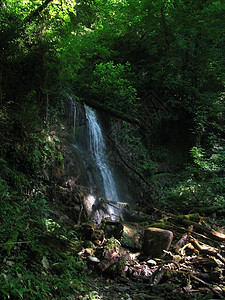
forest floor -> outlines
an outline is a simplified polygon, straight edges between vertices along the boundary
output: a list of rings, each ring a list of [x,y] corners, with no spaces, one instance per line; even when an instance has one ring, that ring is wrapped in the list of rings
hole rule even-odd
[[[145,257],[138,253],[130,250],[123,246],[115,239],[110,249],[107,245],[107,241],[98,246],[96,250],[90,254],[91,250],[87,248],[82,251],[80,257],[86,260],[88,268],[87,272],[88,276],[85,285],[85,289],[77,294],[75,299],[90,300],[104,299],[115,300],[176,299],[197,299],[202,300],[211,299],[225,299],[225,236],[223,226],[219,227],[214,225],[208,218],[201,218],[198,214],[184,215],[179,216],[170,214],[163,221],[161,218],[161,226],[174,231],[174,238],[169,250],[165,252],[163,256],[159,258],[153,258]]]
[[[176,300],[181,299],[225,299],[224,293],[221,293],[222,289],[218,289],[218,295],[215,289],[214,293],[211,287],[207,286],[207,284],[203,281],[198,285],[193,288],[192,284],[184,286],[182,282],[174,289],[172,284],[164,282],[153,286],[147,282],[146,283],[142,281],[136,282],[129,280],[119,280],[111,279],[107,277],[96,274],[92,274],[88,277],[85,288],[86,292],[84,293],[81,292],[76,299],[89,300],[87,299],[94,300],[100,299],[109,300],[138,300],[153,299],[155,300],[172,299]],[[179,278],[176,279],[179,281]]]
[[[153,299],[158,300],[165,299],[162,292],[160,297],[160,292],[154,293],[151,290],[149,283],[137,282],[130,280],[119,280],[119,281],[95,274],[93,274],[88,277],[86,288],[90,291],[84,295],[80,295],[78,298],[84,300],[89,299],[120,300],[138,300]]]

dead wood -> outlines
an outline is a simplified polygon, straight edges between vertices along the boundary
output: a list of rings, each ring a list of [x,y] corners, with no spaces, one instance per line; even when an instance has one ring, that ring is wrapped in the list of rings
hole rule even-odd
[[[200,266],[204,268],[205,269],[207,268],[211,270],[213,268],[215,268],[224,264],[218,262],[218,261],[211,257],[191,257],[189,260],[189,264],[192,264],[195,268],[195,266],[198,267]],[[187,260],[186,259],[186,264],[188,264]]]
[[[179,215],[175,216],[175,214],[173,217],[174,219],[179,220],[189,220],[198,221],[203,218],[198,214],[200,213],[191,213],[193,214]]]
[[[154,285],[159,284],[159,283],[162,279],[164,276],[166,272],[166,269],[164,268],[159,267],[157,271],[155,273],[153,277],[153,281],[152,282]]]
[[[198,223],[187,219],[182,219],[184,220],[181,220],[183,224],[188,225],[188,226],[193,225],[195,229],[201,233],[204,233],[214,240],[221,242],[225,242],[225,235],[219,232],[207,227],[202,225]]]
[[[178,273],[176,274],[181,274],[185,275],[186,278],[187,276],[191,279],[192,279],[197,282],[201,284],[207,288],[208,289],[212,291],[215,295],[221,299],[224,299],[224,296],[218,291],[213,287],[214,286],[210,284],[199,278],[190,271],[191,270],[186,269],[182,269],[182,270],[175,271]]]
[[[181,239],[177,242],[175,248],[177,253],[178,251],[179,253],[180,248],[183,248],[188,241],[188,240],[190,236],[193,231],[193,227],[192,225],[188,227],[188,229],[187,233],[183,235]]]
[[[192,278],[196,281],[204,285],[208,288],[216,295],[221,299],[225,299],[224,298],[221,294],[221,293],[216,290],[212,285],[206,282],[201,279],[190,273],[190,277]]]
[[[216,248],[210,246],[206,244],[200,242],[195,239],[196,238],[191,237],[190,240],[190,241],[194,248],[198,250],[199,252],[207,254],[215,257],[222,261],[224,263],[225,263],[225,259],[219,252],[220,250]]]
[[[130,282],[147,282],[151,284],[152,291],[160,296],[164,293],[164,284],[172,288],[166,292],[167,296],[174,297],[175,292],[179,296],[184,297],[184,293],[194,298],[199,296],[206,297],[209,292],[215,299],[224,299],[224,294],[223,285],[225,270],[224,239],[223,234],[212,229],[206,224],[198,214],[182,215],[177,216],[164,212],[160,212],[158,222],[154,222],[154,227],[163,228],[166,226],[173,229],[175,238],[172,245],[169,250],[164,251],[165,255],[159,259],[153,258],[150,264],[148,259],[141,250],[138,254],[132,254],[122,246],[118,240],[114,240],[102,243],[98,248],[96,255],[100,261],[95,265],[97,270],[105,275],[109,274],[118,280],[123,276]],[[85,229],[92,238],[93,232],[100,232],[93,225]],[[104,225],[111,226],[118,226],[122,223],[108,220]],[[155,217],[150,220],[157,220]],[[104,229],[104,226],[100,228]]]
[[[212,241],[212,242],[217,244],[220,245],[220,242],[211,238],[210,238],[207,236],[203,234],[201,234],[197,232],[193,231],[192,234],[197,236],[201,238],[202,239],[210,241]]]

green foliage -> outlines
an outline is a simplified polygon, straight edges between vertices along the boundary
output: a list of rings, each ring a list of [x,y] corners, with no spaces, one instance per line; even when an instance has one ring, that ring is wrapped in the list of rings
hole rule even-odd
[[[214,141],[213,147],[207,151],[201,148],[197,147],[193,147],[191,150],[191,154],[193,158],[194,164],[189,164],[183,172],[178,175],[177,182],[174,188],[171,188],[168,196],[169,202],[172,201],[171,205],[180,205],[203,206],[212,206],[216,205],[220,206],[224,206],[224,202],[225,200],[224,195],[225,187],[225,183],[223,171],[225,166],[224,153],[224,143],[216,144],[220,141],[214,137],[213,141]]]
[[[101,299],[101,297],[97,291],[93,291],[89,292],[86,296],[85,294],[85,297],[83,297],[83,300],[97,300]]]
[[[118,64],[116,65],[112,62],[108,62],[104,64],[102,63],[95,66],[95,69],[93,73],[93,81],[90,87],[91,91],[95,98],[99,98],[107,105],[125,112],[131,112],[131,109],[135,111],[137,104],[137,92],[128,78],[130,71],[130,64],[128,63],[125,65]]]
[[[53,274],[47,270],[42,269],[37,263],[33,271],[25,270],[23,264],[14,263],[8,269],[7,276],[5,273],[0,275],[1,289],[0,291],[2,299],[6,299],[14,297],[17,299],[66,299],[66,297],[73,296],[76,292],[82,282],[83,275],[80,271],[83,267],[83,265],[75,259],[65,260],[67,263],[61,275]],[[10,263],[6,261],[6,265]]]
[[[75,233],[69,233],[67,238],[67,231],[63,230],[60,233],[55,229],[60,227],[57,223],[53,222],[47,224],[42,220],[49,220],[49,211],[47,203],[46,189],[37,176],[35,180],[27,179],[23,173],[24,179],[19,183],[20,189],[18,189],[18,183],[12,184],[8,184],[10,175],[14,179],[17,175],[16,171],[12,170],[4,159],[0,159],[1,166],[0,183],[1,194],[0,203],[0,214],[2,220],[0,230],[1,239],[0,250],[1,265],[0,282],[0,294],[2,299],[14,298],[17,299],[62,299],[68,296],[74,295],[81,287],[82,282],[85,278],[85,265],[70,253],[66,254],[55,249],[40,243],[39,239],[45,232],[50,232],[53,236],[58,235],[63,237],[62,241],[74,239]],[[58,263],[61,264],[60,272],[53,266]],[[47,152],[44,148],[44,153],[50,153],[47,146]],[[42,159],[42,155],[38,154],[38,159]]]
[[[1,299],[64,299],[75,296],[82,279],[85,266],[71,254],[60,253],[49,246],[42,245],[38,239],[45,234],[66,241],[77,241],[76,233],[72,230],[68,232],[49,215],[47,191],[51,188],[54,167],[62,171],[64,166],[63,158],[58,146],[59,141],[55,135],[46,133],[56,121],[63,108],[61,96],[68,93],[68,89],[84,101],[88,98],[111,109],[139,119],[139,128],[122,121],[116,121],[116,129],[112,135],[130,173],[140,184],[143,203],[147,212],[149,206],[165,202],[175,206],[208,205],[224,205],[225,184],[224,179],[225,156],[224,135],[224,82],[225,76],[223,60],[225,51],[224,26],[225,3],[221,1],[135,1],[98,0],[92,1],[2,1],[0,5],[0,132],[0,204],[1,238],[0,253],[1,261],[0,287]],[[177,120],[177,124],[185,124],[184,138],[173,146],[176,129],[164,128],[162,120]],[[191,147],[189,164],[181,170],[176,169],[177,153]],[[192,145],[187,144],[186,137],[191,130],[193,133]],[[168,175],[169,169],[177,170],[177,175]],[[166,133],[166,144],[160,136]],[[99,298],[94,293],[88,297]]]
[[[220,146],[219,152],[213,154],[209,157],[207,159],[205,151],[201,148],[195,147],[194,146],[191,150],[192,157],[194,158],[194,162],[202,169],[205,171],[212,171],[210,172],[216,171],[220,171],[223,169],[224,165],[224,149],[220,149],[222,148]]]
[[[142,141],[142,137],[135,127],[128,123],[124,121],[119,124],[117,122],[116,130],[112,132],[117,146],[120,152],[126,160],[129,165],[145,177],[146,181],[151,180],[151,176],[157,171],[157,166],[153,159],[153,154],[151,157],[148,149],[143,145]],[[126,155],[123,154],[126,153]]]

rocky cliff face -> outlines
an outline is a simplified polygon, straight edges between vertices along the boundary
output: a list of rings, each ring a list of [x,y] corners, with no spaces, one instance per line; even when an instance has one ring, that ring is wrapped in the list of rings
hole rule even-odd
[[[74,222],[94,221],[96,223],[100,223],[102,218],[106,218],[119,219],[123,208],[126,203],[134,201],[132,190],[134,186],[125,171],[117,163],[116,155],[109,145],[100,145],[95,146],[99,141],[103,143],[98,136],[95,141],[90,141],[90,136],[96,134],[94,131],[90,132],[88,121],[84,114],[83,108],[79,107],[79,121],[75,119],[73,113],[63,120],[62,125],[57,127],[51,134],[52,140],[56,136],[58,141],[56,146],[63,156],[63,165],[60,166],[56,164],[53,169],[51,177],[52,185],[50,192],[52,201]],[[90,150],[91,147],[95,147],[92,153]],[[110,170],[107,169],[107,162],[110,166]],[[78,117],[78,110],[76,110],[76,118]],[[99,155],[105,155],[106,157],[99,157]],[[102,135],[106,133],[102,129]],[[118,192],[115,198],[115,192]],[[112,185],[112,180],[115,180]]]
[[[76,223],[83,222],[88,220],[88,214],[83,204],[83,199],[87,193],[88,187],[88,181],[87,177],[86,172],[83,167],[82,163],[74,148],[71,144],[71,127],[65,119],[63,125],[59,126],[53,131],[51,133],[51,137],[57,136],[58,142],[56,146],[60,152],[63,158],[63,163],[59,166],[57,161],[51,171],[50,180],[51,182],[49,192],[50,199],[52,203],[53,210],[58,214],[72,223]]]

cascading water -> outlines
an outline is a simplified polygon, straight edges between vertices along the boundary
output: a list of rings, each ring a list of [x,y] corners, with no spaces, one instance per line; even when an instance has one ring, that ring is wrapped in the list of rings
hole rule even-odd
[[[86,173],[87,181],[85,185],[85,189],[90,192],[86,194],[86,205],[88,208],[89,213],[91,213],[91,218],[98,223],[103,218],[109,216],[114,220],[119,218],[120,210],[118,206],[119,198],[117,188],[107,154],[107,149],[102,129],[99,120],[95,111],[86,105],[83,105],[75,101],[68,95],[68,115],[73,126],[73,146],[77,155],[82,163]]]
[[[112,204],[111,201],[117,203],[115,202],[119,202],[119,198],[117,192],[116,186],[107,156],[106,151],[106,145],[103,136],[102,130],[96,114],[94,110],[84,104],[86,118],[88,123],[89,141],[89,146],[91,155],[94,162],[100,174],[101,175],[105,199],[111,203],[108,206],[108,211],[112,219],[115,219],[118,214],[118,210],[117,206]]]

